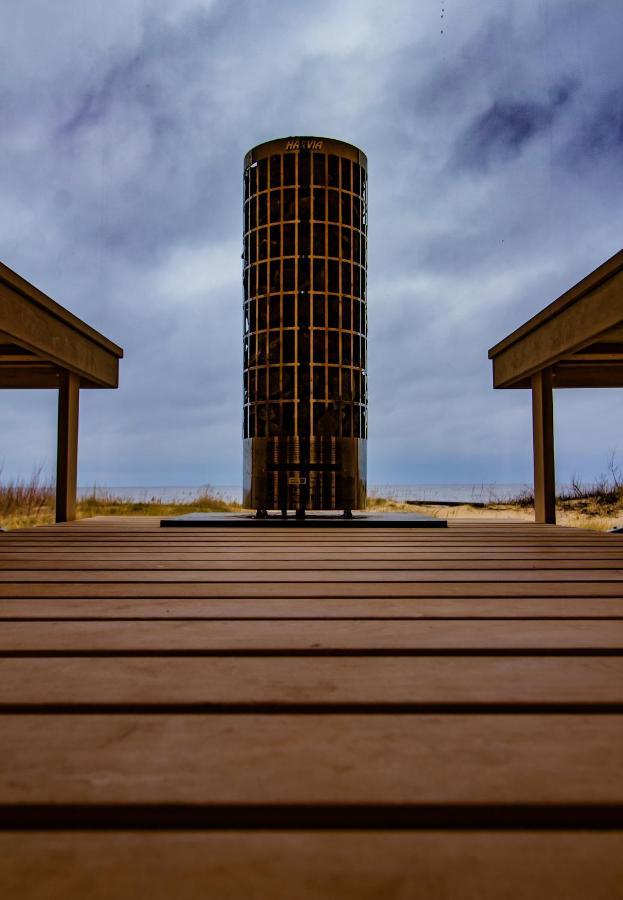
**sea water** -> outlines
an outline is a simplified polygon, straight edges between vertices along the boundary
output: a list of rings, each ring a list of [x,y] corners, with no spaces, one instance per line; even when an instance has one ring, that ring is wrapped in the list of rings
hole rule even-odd
[[[459,502],[489,502],[504,501],[531,490],[531,485],[523,483],[421,484],[388,484],[368,486],[368,495],[401,501],[409,500]],[[206,492],[227,502],[242,502],[242,485],[203,485],[201,486],[108,486],[80,487],[78,493],[80,497],[95,494],[100,497],[110,496],[133,502],[145,502],[161,500],[166,503],[187,502]]]

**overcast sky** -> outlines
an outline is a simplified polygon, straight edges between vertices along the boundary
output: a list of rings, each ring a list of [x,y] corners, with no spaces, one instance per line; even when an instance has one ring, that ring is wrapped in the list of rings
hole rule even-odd
[[[530,396],[528,391],[493,391],[487,349],[623,246],[623,89],[621,0],[315,0],[105,0],[23,0],[5,5],[0,32],[0,259],[125,349],[120,389],[81,393],[80,485],[236,484],[241,482],[241,254],[243,153],[270,138],[301,134],[336,137],[362,147],[369,159],[369,480],[372,484],[426,482],[522,482],[531,480]],[[604,471],[614,448],[623,467],[623,390],[556,392],[557,476],[589,479]],[[5,476],[27,476],[36,463],[54,470],[56,405],[54,392],[0,392],[0,456]]]

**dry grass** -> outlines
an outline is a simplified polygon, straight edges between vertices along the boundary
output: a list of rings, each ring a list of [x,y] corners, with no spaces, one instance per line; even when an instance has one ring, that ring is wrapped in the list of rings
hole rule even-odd
[[[82,498],[78,505],[78,518],[84,518],[98,515],[111,516],[145,515],[164,516],[183,514],[189,512],[225,512],[238,511],[242,508],[240,504],[226,501],[211,493],[208,488],[194,498],[170,502],[165,501],[161,498],[153,497],[146,501],[131,501],[98,491]]]
[[[111,492],[94,491],[78,500],[77,519],[95,516],[127,516],[138,515],[168,516],[194,512],[224,512],[237,511],[242,508],[239,504],[226,501],[206,489],[194,498],[170,502],[156,496],[147,501],[135,502],[116,496]],[[0,484],[0,528],[7,530],[54,523],[55,502],[53,485],[42,481],[40,472],[35,472],[29,481],[15,480]]]
[[[41,469],[35,469],[29,480],[18,479],[0,483],[0,527],[7,529],[48,523],[54,520],[54,488],[50,483],[43,481]]]
[[[582,527],[597,530],[608,530],[623,523],[623,476],[611,457],[609,465],[609,473],[590,484],[585,485],[574,479],[568,489],[557,496],[556,506],[558,523],[574,527]],[[526,492],[512,501],[521,509],[528,509],[532,515],[534,507],[533,492]]]
[[[559,524],[605,531],[623,523],[623,480],[618,469],[611,464],[610,474],[587,486],[574,481],[569,490],[557,498],[557,519]],[[77,517],[150,515],[168,516],[194,512],[224,512],[241,511],[241,505],[223,500],[208,489],[195,498],[169,502],[155,496],[146,501],[136,502],[117,496],[112,492],[93,491],[78,502]],[[49,524],[54,521],[54,486],[43,480],[40,470],[35,470],[29,480],[16,480],[0,483],[0,527],[7,530]],[[432,503],[413,505],[386,498],[368,497],[368,509],[377,512],[417,512],[442,518],[452,519],[533,521],[534,497],[527,491],[499,502],[488,503],[483,507],[475,507],[468,503],[450,508]]]
[[[419,511],[412,505],[391,499],[374,496],[368,496],[367,501],[367,510],[374,512],[408,512]]]
[[[583,485],[574,479],[569,489],[557,497],[557,522],[562,525],[604,531],[623,525],[623,476],[611,457],[609,468],[609,474],[588,485]],[[483,507],[476,507],[468,503],[450,507],[438,505],[433,502],[419,505],[407,504],[379,497],[369,498],[368,508],[379,512],[410,511],[448,519],[456,518],[480,520],[534,521],[534,497],[532,491],[526,490],[515,496],[507,498],[503,501],[486,503]]]

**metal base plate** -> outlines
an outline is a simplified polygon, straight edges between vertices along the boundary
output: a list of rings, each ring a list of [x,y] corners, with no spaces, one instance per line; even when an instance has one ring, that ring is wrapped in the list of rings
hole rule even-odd
[[[411,513],[353,513],[352,518],[343,518],[341,513],[308,513],[304,519],[298,519],[292,514],[285,519],[278,514],[269,514],[267,518],[256,518],[253,513],[190,513],[177,517],[161,520],[160,527],[207,527],[290,528],[387,528],[404,528],[425,527],[442,528],[447,527],[447,520]]]

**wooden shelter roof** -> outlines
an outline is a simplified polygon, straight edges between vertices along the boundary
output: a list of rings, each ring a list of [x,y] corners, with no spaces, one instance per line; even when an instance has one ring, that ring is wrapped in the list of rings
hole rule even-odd
[[[495,388],[530,388],[532,374],[551,367],[552,388],[603,387],[623,387],[623,250],[621,250],[488,351],[493,363],[493,380]]]
[[[69,372],[80,377],[80,386],[86,388],[114,388],[118,386],[118,361],[123,355],[122,349],[57,303],[4,264],[0,263],[0,388],[59,388],[62,371]]]

